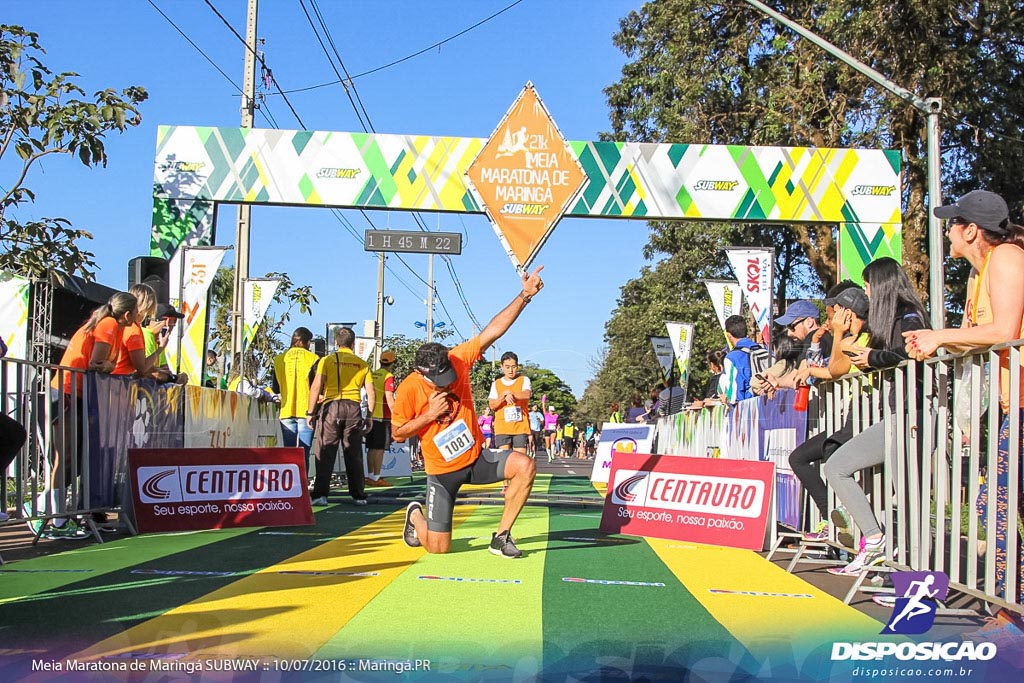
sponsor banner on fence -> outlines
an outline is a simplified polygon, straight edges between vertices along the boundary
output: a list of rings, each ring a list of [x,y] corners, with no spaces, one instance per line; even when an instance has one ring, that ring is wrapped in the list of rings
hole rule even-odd
[[[129,471],[137,526],[140,532],[155,532],[257,526],[311,525],[313,521],[311,505],[306,486],[307,482],[303,450],[299,448],[251,449],[201,449],[130,449],[128,453]]]
[[[602,532],[654,537],[755,550],[761,550],[770,509],[774,467],[771,463],[615,452],[600,528]]]
[[[186,390],[186,410],[183,445],[187,448],[208,448],[249,447],[272,448],[282,444],[279,416],[280,406],[274,403],[258,400],[235,392],[206,389],[190,386]]]
[[[381,477],[386,479],[394,477],[408,477],[412,476],[411,462],[408,442],[403,443],[392,443],[389,449],[384,452],[381,471]],[[344,458],[338,457],[336,461],[336,467],[345,472]],[[369,471],[367,465],[366,453],[364,451],[363,460],[364,477]]]
[[[598,443],[591,476],[591,482],[608,483],[611,469],[613,450],[628,453],[648,452],[652,450],[655,426],[645,424],[603,423],[601,430],[601,435]]]
[[[184,387],[176,385],[161,385],[152,380],[131,380],[127,377],[90,373],[86,376],[85,391],[89,437],[88,465],[89,475],[89,507],[98,508],[113,507],[124,503],[121,485],[127,482],[128,465],[126,455],[129,448],[156,448],[177,449],[183,446],[183,427],[185,420]]]
[[[674,352],[679,373],[679,380],[676,386],[687,387],[688,365],[694,334],[694,326],[689,323],[666,321],[665,323]]]

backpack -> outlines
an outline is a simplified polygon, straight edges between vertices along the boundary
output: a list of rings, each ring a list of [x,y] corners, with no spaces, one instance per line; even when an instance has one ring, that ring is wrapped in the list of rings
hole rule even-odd
[[[740,349],[749,355],[750,373],[752,377],[756,375],[765,373],[771,365],[770,357],[767,349],[760,345],[756,345],[752,347],[743,347]]]

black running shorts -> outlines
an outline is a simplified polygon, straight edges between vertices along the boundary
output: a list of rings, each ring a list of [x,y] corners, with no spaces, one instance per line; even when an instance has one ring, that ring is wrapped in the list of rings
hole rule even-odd
[[[457,471],[427,476],[426,499],[426,511],[427,528],[431,531],[448,533],[452,532],[453,507],[459,489],[465,484],[485,484],[494,483],[505,479],[504,473],[506,463],[513,451],[509,450],[496,451],[484,448],[475,462]]]

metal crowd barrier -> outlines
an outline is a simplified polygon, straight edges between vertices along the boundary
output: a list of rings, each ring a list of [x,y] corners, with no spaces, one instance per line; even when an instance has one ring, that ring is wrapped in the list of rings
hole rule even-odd
[[[1004,525],[997,520],[996,477],[999,433],[1002,417],[999,399],[999,351],[1009,350],[1009,368],[1019,368],[1024,339],[979,352],[959,355],[946,354],[923,362],[908,362],[884,372],[852,375],[813,385],[809,404],[807,436],[838,431],[849,419],[855,434],[880,421],[888,425],[884,465],[859,473],[859,479],[886,534],[888,569],[944,572],[950,577],[950,587],[969,599],[1022,612],[1022,601],[1015,578],[1020,573],[1021,467],[1020,372],[1008,372],[1010,389],[1009,422],[1009,456],[1006,516]],[[701,415],[663,418],[659,422],[659,443],[671,436],[659,451],[718,457],[718,448],[709,448],[704,424],[727,421],[713,412],[737,409],[717,407]],[[997,582],[996,534],[1005,529],[1005,582]],[[799,539],[798,530],[773,529],[770,558],[786,540]],[[989,504],[983,517],[975,511],[984,475],[989,481]],[[803,561],[836,565],[835,560],[811,559],[802,547],[796,553],[790,568]],[[857,591],[879,590],[866,584],[867,570],[856,580],[847,597],[848,602]],[[813,528],[819,517],[816,506],[803,504],[810,516],[803,528]],[[723,452],[720,457],[750,457],[750,453]],[[830,547],[840,550],[833,527]],[[830,513],[837,503],[829,488]],[[859,540],[859,530],[853,529],[855,545]],[[681,430],[679,419],[689,420]],[[890,405],[890,391],[896,399]]]
[[[84,396],[93,381],[89,373],[59,365],[43,364],[3,357],[0,361],[0,395],[3,401],[3,411],[27,429],[27,440],[7,471],[0,473],[3,485],[0,501],[1,508],[12,515],[8,523],[38,521],[34,544],[56,517],[84,517],[88,529],[96,539],[103,540],[90,514],[110,512],[110,508],[89,508],[87,504],[90,492],[89,455],[89,422],[85,411],[75,407],[84,404]],[[52,481],[60,484],[59,489],[66,494],[66,506],[47,509],[48,503],[42,495]],[[69,379],[71,394],[64,394],[63,385]],[[57,475],[64,481],[56,482]]]

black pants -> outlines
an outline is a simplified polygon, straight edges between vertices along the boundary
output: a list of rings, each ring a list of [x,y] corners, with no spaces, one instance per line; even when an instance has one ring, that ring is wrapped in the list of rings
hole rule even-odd
[[[312,499],[328,495],[331,476],[340,446],[345,463],[349,494],[355,499],[366,499],[365,488],[362,445],[363,441],[363,424],[359,402],[343,399],[330,402],[323,407],[317,426],[316,437],[319,443],[319,458],[316,463],[316,474],[311,494]]]
[[[827,515],[827,487],[820,474],[820,463],[824,462],[843,444],[852,439],[852,426],[848,423],[834,434],[821,433],[806,440],[790,453],[789,462],[794,472],[813,501],[824,519]]]
[[[27,433],[24,427],[14,419],[0,412],[0,473],[3,473],[14,460],[27,439]]]

